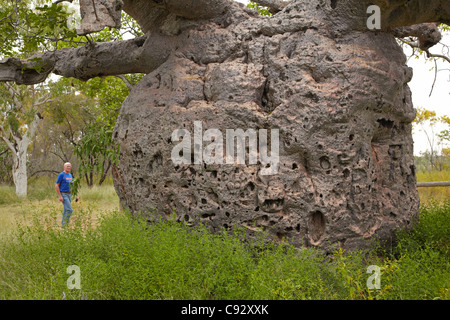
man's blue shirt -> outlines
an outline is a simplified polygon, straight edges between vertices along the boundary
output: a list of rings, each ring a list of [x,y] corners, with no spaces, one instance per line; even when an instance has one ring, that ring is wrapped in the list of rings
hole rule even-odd
[[[68,174],[64,172],[61,172],[58,176],[56,182],[57,183],[59,184],[59,188],[61,192],[70,192],[70,184],[73,178],[72,174]]]

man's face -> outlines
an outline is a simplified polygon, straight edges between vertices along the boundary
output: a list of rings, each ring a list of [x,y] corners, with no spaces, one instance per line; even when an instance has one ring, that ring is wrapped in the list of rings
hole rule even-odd
[[[71,171],[71,164],[67,164],[64,166],[64,170],[67,174],[68,173]]]

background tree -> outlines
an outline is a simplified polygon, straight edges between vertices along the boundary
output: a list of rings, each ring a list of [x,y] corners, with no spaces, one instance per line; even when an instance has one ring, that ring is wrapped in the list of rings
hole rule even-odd
[[[63,22],[67,19],[68,15],[64,6],[45,5],[46,1],[37,0],[29,1],[11,0],[13,1],[0,0],[0,38],[2,42],[0,49],[0,59],[6,56],[14,55],[20,57],[28,57],[39,51],[46,50],[55,50],[60,40],[68,41],[76,35],[75,31],[68,28]],[[0,102],[2,110],[0,131],[1,137],[8,148],[11,152],[13,179],[16,186],[16,193],[20,196],[27,196],[27,160],[28,148],[32,142],[39,122],[42,118],[42,108],[50,99],[43,84],[35,87],[18,86],[12,83],[4,83],[1,88]],[[39,58],[30,58],[37,72],[41,71],[42,65]],[[21,74],[27,74],[24,69]]]
[[[263,5],[258,5],[258,3],[251,1],[250,1],[247,6],[252,9],[256,10],[260,15],[267,16],[271,16],[270,8],[264,6],[264,3],[265,2],[259,2],[263,4]]]
[[[436,23],[437,28],[435,30],[432,23],[428,32],[432,33],[437,43],[433,46],[433,52],[429,51],[432,49],[426,43],[424,30],[418,30],[415,32],[408,32],[409,36],[404,37],[401,28],[396,35],[399,37],[398,41],[408,54],[409,58],[413,57],[417,59],[421,56],[425,58],[425,60],[434,64],[435,76],[435,80],[438,72],[444,70],[448,71],[448,68],[441,69],[437,66],[442,63],[448,66],[450,62],[450,50],[449,46],[441,41],[443,34],[450,34],[450,27],[445,24],[440,24]],[[434,84],[433,84],[429,94],[431,95],[433,90]],[[408,52],[408,48],[411,50]]]
[[[41,125],[38,132],[35,143],[36,147],[33,154],[37,157],[32,158],[32,164],[36,169],[32,173],[51,173],[60,172],[62,163],[69,162],[73,163],[73,173],[78,174],[79,161],[74,155],[74,150],[78,144],[86,127],[96,118],[96,102],[91,98],[84,95],[77,91],[71,81],[66,79],[60,79],[48,82],[49,93],[56,99],[46,107],[45,111],[44,120]]]
[[[440,139],[442,144],[447,148],[450,146],[450,117],[446,116],[441,116],[443,117],[440,117],[441,122],[445,124],[447,127],[447,129],[442,130],[438,135],[438,136]]]
[[[415,119],[413,123],[419,126],[421,131],[425,133],[430,150],[427,156],[428,160],[428,170],[429,178],[431,178],[431,169],[434,164],[434,159],[436,151],[434,127],[439,120],[434,111],[427,110],[423,108],[417,108],[417,114]]]
[[[30,159],[32,167],[31,175],[59,172],[60,162],[72,161],[76,172],[79,166],[88,185],[92,186],[94,182],[94,171],[100,175],[99,182],[103,182],[109,171],[111,163],[101,152],[111,151],[107,148],[102,151],[96,145],[88,150],[88,145],[108,141],[108,135],[114,126],[120,104],[126,96],[133,80],[133,76],[129,76],[129,80],[120,74],[121,79],[112,79],[109,84],[98,85],[109,80],[93,81],[83,84],[78,79],[50,81],[48,88],[52,96],[58,99],[40,113],[47,115],[41,124]],[[3,1],[0,13],[1,28],[0,33],[5,43],[1,50],[0,55],[13,55],[21,57],[32,56],[36,50],[51,50],[83,46],[94,42],[117,41],[128,35],[141,36],[142,34],[136,22],[126,14],[122,13],[123,29],[106,29],[88,36],[78,36],[73,28],[77,26],[74,11],[67,5],[38,0],[26,3],[22,1]],[[43,70],[40,58],[31,58],[35,70],[39,72]],[[108,91],[108,85],[112,88],[120,84],[125,95],[117,96],[114,90]],[[75,151],[79,159],[72,159]]]
[[[44,105],[49,102],[50,98],[45,92],[43,86],[36,87],[34,86],[20,86],[9,83],[3,83],[0,88],[0,137],[11,152],[12,160],[12,168],[13,180],[16,187],[16,194],[19,196],[27,196],[27,171],[28,149],[34,137],[39,121],[42,119],[41,110]]]
[[[444,166],[447,170],[448,169],[450,164],[450,117],[446,116],[441,116],[440,119],[443,124],[445,124],[447,129],[442,130],[438,135],[442,149],[441,148],[441,153],[443,157],[445,160]]]
[[[448,117],[444,116],[438,117],[435,111],[428,110],[424,108],[417,108],[417,114],[415,119],[413,122],[414,125],[419,127],[420,131],[424,132],[429,146],[429,153],[425,155],[428,161],[427,168],[429,177],[431,180],[431,172],[433,167],[441,171],[444,165],[439,156],[438,143],[439,142],[442,150],[442,142],[446,143],[445,142],[447,135],[448,130],[441,131],[439,134],[435,132],[437,125],[443,123],[448,123]],[[436,138],[440,138],[440,142],[435,140],[438,140]],[[445,153],[443,155],[445,158]]]
[[[75,147],[75,153],[80,161],[80,173],[84,175],[88,186],[94,185],[94,177],[98,176],[98,184],[101,185],[105,179],[113,163],[117,164],[119,151],[117,144],[112,139],[112,134],[121,105],[134,83],[138,82],[142,75],[130,75],[128,76],[99,78],[91,79],[85,83],[74,80],[77,90],[89,97],[95,101],[95,116],[92,122],[87,125],[83,130],[83,134],[79,141]]]
[[[128,89],[126,85],[121,79],[109,77],[92,79],[86,82],[70,78],[61,78],[49,84],[50,91],[53,96],[58,97],[46,110],[48,119],[39,132],[38,138],[42,143],[47,145],[48,152],[59,159],[59,164],[69,161],[74,163],[74,172],[77,176],[77,181],[83,176],[88,186],[93,186],[97,177],[99,185],[104,181],[108,173],[117,148],[112,143],[112,132],[120,105],[128,93]],[[48,159],[41,159],[48,163]],[[46,168],[46,172],[51,171]]]
[[[12,184],[14,183],[12,173],[12,160],[10,155],[10,151],[1,139],[0,142],[0,183],[3,184]]]

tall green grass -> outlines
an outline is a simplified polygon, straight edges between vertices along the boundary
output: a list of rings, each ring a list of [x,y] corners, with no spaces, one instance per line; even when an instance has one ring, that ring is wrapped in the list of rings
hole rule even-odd
[[[30,179],[28,185],[28,194],[26,198],[21,198],[16,195],[14,186],[4,185],[0,185],[0,233],[9,232],[13,229],[16,223],[15,220],[19,218],[28,219],[32,212],[39,212],[40,215],[46,215],[50,212],[62,213],[62,205],[59,201],[55,188],[55,182],[53,178],[41,177],[37,179]],[[96,185],[90,188],[83,186],[80,191],[80,202],[76,203],[72,200],[72,205],[74,208],[73,218],[77,219],[79,209],[92,210],[96,212],[105,212],[120,208],[119,199],[112,184],[111,180],[109,180],[101,186]]]
[[[297,249],[286,244],[271,243],[263,236],[251,243],[243,242],[244,230],[236,230],[232,233],[211,234],[203,227],[188,227],[176,222],[163,221],[148,226],[144,223],[130,218],[125,212],[116,211],[103,217],[94,227],[91,212],[80,212],[79,218],[64,229],[54,226],[58,216],[47,215],[44,219],[36,210],[32,223],[20,225],[13,233],[3,235],[0,244],[0,299],[61,299],[64,291],[65,299],[79,299],[83,296],[89,299],[342,299],[449,299],[450,275],[449,236],[450,224],[450,202],[422,207],[419,223],[412,231],[400,231],[398,237],[398,244],[393,248],[378,248],[368,251],[345,252],[339,249],[327,257],[315,249]],[[381,267],[381,289],[367,289],[367,268],[370,264]],[[71,265],[79,266],[81,273],[81,289],[67,289],[67,268]]]
[[[22,203],[24,201],[40,201],[48,199],[55,199],[57,196],[55,189],[56,178],[46,177],[33,178],[28,179],[27,199],[22,199],[15,194],[15,185],[0,185],[0,206],[5,205]],[[113,201],[117,200],[117,196],[115,192],[111,178],[107,178],[101,186],[96,185],[89,187],[83,184],[80,190],[80,197],[92,201],[105,200],[106,197],[108,200]]]

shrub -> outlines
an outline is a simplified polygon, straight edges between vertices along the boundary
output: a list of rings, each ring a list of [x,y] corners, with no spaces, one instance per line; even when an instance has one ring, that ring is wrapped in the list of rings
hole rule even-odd
[[[211,234],[204,226],[190,227],[171,221],[161,221],[150,225],[131,218],[127,213],[118,211],[103,216],[98,223],[92,219],[93,213],[84,208],[67,228],[59,227],[60,211],[43,216],[39,210],[35,212],[32,223],[21,224],[13,234],[4,234],[0,244],[0,299],[61,299],[64,291],[66,299],[134,299],[379,299],[448,299],[450,286],[448,245],[449,237],[449,203],[423,207],[418,225],[412,231],[399,233],[398,245],[391,250],[381,250],[345,252],[340,249],[327,257],[314,248],[298,249],[284,243],[270,243],[264,235],[250,243],[242,241],[246,231],[237,229],[230,233]],[[81,290],[69,290],[67,286],[67,268],[71,265],[77,265],[81,271]],[[368,265],[378,265],[381,271],[381,289],[367,289]]]

